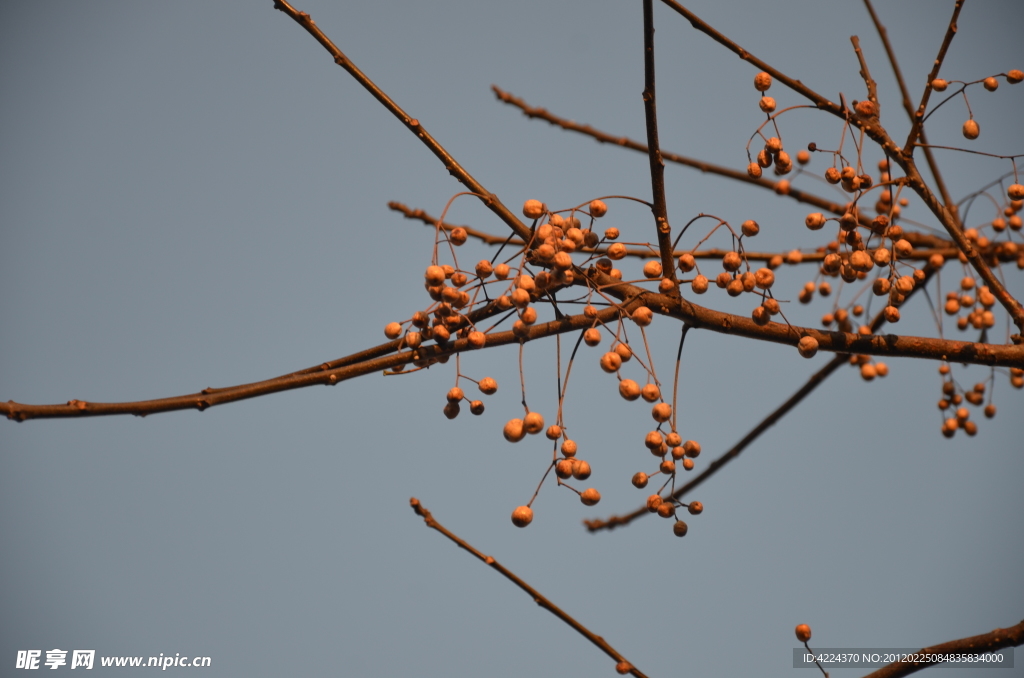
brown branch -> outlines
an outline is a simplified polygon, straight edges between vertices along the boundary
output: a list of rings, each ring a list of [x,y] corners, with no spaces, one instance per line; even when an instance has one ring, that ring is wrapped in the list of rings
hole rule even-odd
[[[901,260],[927,261],[936,253],[947,259],[955,258],[961,252],[947,241],[924,234],[905,232],[903,237],[914,244],[916,249]],[[514,238],[510,239],[490,234],[468,226],[441,222],[442,230],[450,231],[455,228],[463,228],[469,236],[477,239],[486,244],[495,245],[507,244],[517,247],[523,247],[523,241]],[[437,226],[438,220],[420,208],[413,209],[397,201],[392,201],[387,204],[390,209],[399,212],[409,219],[417,220],[432,228]],[[701,250],[674,250],[672,256],[677,257],[684,253],[689,253],[696,259],[720,260],[730,250],[712,248]],[[779,256],[785,258],[788,252],[755,252],[744,249],[743,254],[747,261],[768,262]],[[986,257],[997,257],[1006,261],[1016,260],[1016,254],[1012,255],[999,248],[999,243],[992,243],[982,251]],[[654,258],[660,255],[652,248],[626,247],[626,257]],[[813,252],[802,252],[801,264],[821,262],[828,253],[820,248]],[[606,247],[589,248],[583,245],[578,251],[600,255],[606,253]],[[848,257],[848,253],[838,253],[844,258]],[[937,247],[932,245],[946,245]]]
[[[869,100],[878,106],[879,104],[877,93],[877,84],[871,76],[867,63],[860,45],[858,36],[851,36],[851,43],[853,44],[860,67],[860,74],[866,85]]]
[[[702,31],[744,59],[758,66],[783,83],[812,100],[821,109],[829,112],[856,126],[882,147],[888,156],[894,159],[906,173],[909,184],[939,221],[999,302],[1004,307],[1019,329],[1024,331],[1024,307],[1010,294],[988,266],[976,248],[969,242],[955,217],[938,200],[921,177],[913,158],[913,146],[920,128],[930,89],[930,82],[936,75],[957,27],[955,23],[964,0],[957,0],[954,13],[935,64],[906,144],[904,149],[900,149],[874,117],[861,119],[824,98],[798,81],[788,77],[752,55],[701,20],[674,0],[661,0],[687,18],[696,29]]]
[[[439,532],[460,547],[498,572],[525,592],[539,605],[553,614],[583,636],[618,663],[618,668],[626,669],[628,664],[628,671],[619,671],[641,678],[646,678],[644,674],[637,669],[606,641],[602,637],[595,634],[552,602],[546,597],[493,558],[484,554],[440,524],[424,506],[415,498],[410,498],[410,504],[416,514],[422,517],[427,526]]]
[[[541,107],[531,107],[523,100],[492,85],[492,89],[499,100],[520,109],[528,117],[542,119],[565,130],[590,136],[600,143],[607,143],[637,151],[647,155],[649,151],[648,146],[626,137],[609,134],[585,124],[579,124],[553,114]],[[714,174],[757,186],[774,192],[777,182],[762,178],[752,178],[744,171],[740,171],[663,150],[660,150],[661,156],[663,160],[697,169],[704,173]],[[834,214],[842,215],[847,211],[845,204],[840,204],[790,186],[788,197],[802,203],[809,204]],[[860,217],[862,225],[870,227],[870,219],[865,214]]]
[[[815,389],[838,368],[849,360],[846,354],[837,354],[822,368],[813,374],[803,386],[759,423],[728,451],[716,459],[702,472],[683,486],[673,492],[672,497],[677,500],[701,484],[738,456],[763,433],[776,423]],[[650,513],[645,505],[629,513],[622,515],[614,515],[604,520],[598,519],[584,520],[584,524],[590,532],[627,525],[634,520]],[[869,325],[872,332],[877,332],[885,323],[884,315],[878,312]],[[929,269],[927,280],[910,292],[913,294],[924,287],[937,270]]]
[[[887,30],[880,20],[873,7],[870,0],[863,0],[883,45],[901,93],[902,104],[911,122],[915,120],[915,111],[909,96],[909,91],[907,87],[888,36]],[[956,212],[955,204],[945,184],[934,156],[930,149],[925,146],[924,151],[927,164],[946,207]],[[927,144],[923,125],[919,135],[923,143]],[[960,217],[957,213],[958,223]]]
[[[912,153],[913,145],[916,141],[922,126],[925,112],[932,90],[931,82],[937,77],[951,42],[958,30],[957,22],[964,0],[956,0],[952,16],[941,44],[939,51],[927,80],[919,105],[913,117],[911,130],[903,147]]]
[[[417,136],[444,165],[448,171],[470,190],[479,195],[484,204],[504,222],[521,238],[528,240],[530,236],[530,229],[500,201],[496,195],[491,193],[471,175],[429,134],[418,120],[410,116],[385,93],[348,58],[332,42],[316,25],[307,13],[297,11],[285,0],[274,0],[274,7],[288,15],[314,37],[332,56],[335,62],[350,74],[413,133]]]
[[[671,228],[668,218],[664,178],[664,162],[661,155],[658,133],[656,102],[653,9],[653,0],[643,0],[645,86],[643,92],[648,151],[653,199],[652,210],[655,216],[658,246],[662,261],[663,275],[677,284],[671,239]],[[678,296],[678,287],[674,287],[673,294]]]
[[[739,455],[745,448],[798,404],[839,367],[848,362],[848,356],[840,354],[835,356],[821,369],[811,376],[809,380],[796,392],[756,426],[727,452],[716,459],[701,473],[673,493],[673,497],[677,499],[698,486]],[[583,521],[588,531],[594,532],[626,525],[636,519],[650,513],[645,505],[629,513],[622,515],[613,515],[606,519],[592,519]]]
[[[962,653],[971,654],[991,652],[1002,648],[1019,646],[1024,644],[1024,620],[1013,627],[996,629],[988,633],[947,642],[921,649],[917,654],[935,654]],[[923,662],[896,662],[885,666],[869,674],[863,678],[899,678],[936,664]]]

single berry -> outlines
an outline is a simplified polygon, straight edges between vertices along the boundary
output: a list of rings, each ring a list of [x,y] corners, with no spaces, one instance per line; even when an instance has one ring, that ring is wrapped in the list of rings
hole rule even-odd
[[[531,508],[527,506],[519,506],[512,512],[512,521],[515,526],[521,528],[525,527],[531,523],[533,518],[533,512]]]

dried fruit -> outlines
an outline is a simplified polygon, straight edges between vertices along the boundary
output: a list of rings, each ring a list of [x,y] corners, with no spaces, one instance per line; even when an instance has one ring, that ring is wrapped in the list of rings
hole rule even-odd
[[[600,501],[601,497],[600,493],[595,488],[589,488],[580,493],[580,499],[583,504],[587,506],[591,506],[595,505]]]
[[[801,642],[805,643],[809,641],[811,637],[811,630],[808,624],[801,624],[796,626],[795,631],[797,639]]]
[[[996,91],[999,85],[998,80],[994,77],[989,76],[983,80],[983,85],[986,90],[991,91]]]
[[[818,349],[818,342],[814,337],[808,336],[803,336],[798,343],[798,350],[801,356],[805,358],[810,358],[814,356]]]
[[[972,119],[970,119],[963,124],[962,132],[965,138],[973,140],[979,136],[980,132],[980,128],[977,122]]]
[[[641,390],[641,395],[646,402],[653,402],[657,400],[662,396],[659,388],[656,384],[650,383],[644,386]]]
[[[937,78],[931,81],[931,86],[934,91],[942,92],[946,90],[948,86],[948,82],[939,78]]]
[[[638,399],[641,394],[641,390],[638,384],[634,381],[630,379],[624,379],[619,382],[619,394],[625,399],[631,401]]]
[[[523,427],[526,432],[532,435],[539,433],[544,429],[544,419],[542,415],[536,412],[530,412],[523,418]]]
[[[531,199],[526,201],[525,202],[523,208],[523,215],[529,219],[538,219],[545,213],[544,205],[538,200]]]
[[[768,91],[772,84],[772,78],[770,74],[762,71],[757,74],[754,79],[754,85],[756,90],[760,92]]]
[[[674,535],[678,537],[682,537],[686,535],[688,531],[688,527],[686,523],[681,520],[677,520],[673,526],[673,531]]]
[[[608,209],[606,204],[601,200],[592,200],[589,206],[591,216],[598,218],[602,217],[606,214]]]
[[[746,220],[741,225],[741,231],[745,237],[755,237],[759,232],[760,228],[756,221],[752,220]]]
[[[504,427],[503,434],[506,440],[514,443],[522,440],[526,434],[524,427],[524,423],[522,419],[515,418],[508,421]]]
[[[533,518],[533,512],[531,508],[527,506],[518,506],[513,512],[511,517],[514,525],[521,528],[525,527],[531,523]]]
[[[762,111],[766,113],[772,113],[776,108],[776,102],[774,98],[767,96],[763,96],[759,102],[759,106]]]
[[[616,352],[607,352],[600,358],[600,365],[603,370],[608,373],[615,373],[621,366],[622,359]]]

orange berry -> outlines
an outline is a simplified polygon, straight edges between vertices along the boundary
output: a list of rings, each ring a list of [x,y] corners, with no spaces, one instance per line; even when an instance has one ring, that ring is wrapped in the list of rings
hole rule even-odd
[[[618,674],[623,675],[630,673],[634,668],[628,661],[623,660],[616,664],[615,669]]]
[[[754,82],[755,89],[760,92],[768,91],[772,84],[772,78],[770,74],[762,71],[755,75]]]
[[[808,164],[811,159],[810,153],[806,150],[802,150],[797,153],[797,162],[802,165]]]
[[[479,400],[475,400],[470,402],[470,409],[471,413],[478,416],[483,414],[485,407],[483,402]]]
[[[531,199],[524,202],[523,213],[528,219],[538,219],[544,214],[545,210],[544,205],[538,200]]]
[[[655,494],[649,496],[646,501],[646,505],[649,512],[657,512],[658,508],[663,502],[662,496]]]
[[[776,108],[776,102],[774,98],[767,96],[763,96],[759,102],[759,106],[762,111],[766,113],[772,113]]]
[[[795,631],[798,641],[805,643],[810,640],[811,636],[811,630],[808,624],[801,624],[796,626]]]
[[[597,346],[601,340],[601,334],[599,329],[595,328],[589,328],[584,333],[583,338],[585,343],[590,347]]]
[[[662,277],[662,266],[660,262],[656,261],[648,261],[643,268],[643,273],[646,278],[653,279]]]
[[[443,409],[444,414],[449,420],[456,418],[460,412],[460,406],[458,402],[448,402]]]
[[[1024,185],[1016,183],[1009,186],[1007,193],[1009,198],[1014,201],[1018,201],[1024,199]]]
[[[598,218],[603,217],[607,212],[607,206],[602,200],[592,200],[589,206],[591,216]]]
[[[621,366],[622,359],[616,352],[607,352],[600,358],[600,365],[603,370],[608,373],[615,373]]]
[[[653,402],[657,400],[662,396],[659,387],[655,384],[651,383],[644,386],[641,390],[641,395],[646,402]]]
[[[666,475],[670,475],[675,472],[675,464],[673,460],[669,459],[664,459],[659,466],[660,471]]]
[[[574,465],[574,460],[568,458],[558,461],[555,467],[555,472],[558,477],[562,479],[567,479],[571,477]]]
[[[384,331],[386,337],[390,339],[394,339],[401,335],[402,328],[401,324],[396,322],[392,322],[387,324]]]
[[[648,482],[648,475],[642,472],[638,472],[632,477],[631,481],[635,488],[641,489],[647,486]]]
[[[556,440],[561,437],[562,433],[561,427],[555,424],[549,426],[545,433],[546,437],[550,440]]]
[[[464,398],[464,393],[462,389],[458,387],[452,387],[448,392],[446,397],[447,397],[448,402],[454,402],[456,403],[460,401]]]
[[[633,353],[629,346],[625,344],[619,343],[613,349],[620,357],[623,363],[628,362],[632,357]]]
[[[746,220],[741,225],[741,232],[748,237],[755,237],[759,232],[760,228],[756,221],[752,220]]]
[[[652,417],[659,422],[667,422],[671,417],[671,406],[667,403],[657,403],[652,409]]]
[[[688,512],[692,515],[699,515],[703,510],[703,504],[699,501],[694,501],[689,504],[687,508]]]
[[[999,84],[998,80],[994,77],[989,76],[983,80],[983,85],[986,90],[990,91],[994,91],[998,88]]]
[[[526,434],[524,427],[524,423],[522,419],[515,418],[508,421],[504,427],[503,434],[506,440],[514,443],[522,440]]]
[[[762,177],[762,170],[760,165],[756,162],[748,163],[747,172],[749,177],[756,179]]]
[[[694,467],[694,463],[692,459],[686,458],[682,460],[683,469],[687,471],[691,471]]]
[[[591,476],[591,466],[585,461],[573,459],[573,469],[572,474],[575,479],[580,480],[585,480]]]
[[[801,356],[805,358],[810,358],[814,356],[818,349],[818,341],[813,337],[809,336],[805,336],[800,339],[797,347]]]
[[[619,260],[625,257],[627,253],[627,249],[625,245],[621,243],[614,243],[608,247],[606,254],[609,259],[615,260]]]
[[[580,499],[583,504],[587,506],[591,506],[595,505],[600,501],[601,497],[600,493],[595,488],[589,488],[580,493]]]
[[[567,438],[560,446],[560,450],[564,457],[569,458],[573,457],[577,454],[578,447],[576,442]]]
[[[490,377],[486,377],[481,379],[478,385],[480,391],[487,395],[493,395],[498,389],[498,385],[495,379]]]
[[[526,432],[532,435],[534,435],[540,432],[544,429],[544,419],[542,415],[536,412],[528,412],[523,420],[523,427]]]
[[[937,78],[931,81],[931,85],[932,89],[936,91],[941,92],[946,90],[948,86],[948,82],[939,78]]]
[[[630,379],[624,379],[619,382],[619,394],[625,399],[631,401],[635,400],[641,396],[641,390],[636,382]]]
[[[686,535],[688,531],[688,526],[683,520],[679,520],[674,523],[673,527],[673,531],[674,535],[678,537],[682,537]]]
[[[531,508],[527,506],[519,506],[512,512],[512,521],[515,526],[521,528],[525,527],[531,523],[533,518],[533,512]]]
[[[477,331],[473,331],[468,334],[467,340],[470,346],[475,349],[482,348],[486,343],[486,336],[483,332]]]
[[[1017,84],[1024,80],[1024,73],[1020,70],[1016,69],[1012,69],[1006,73],[1006,78],[1008,83],[1013,84]]]
[[[700,455],[701,449],[700,444],[695,441],[691,440],[687,440],[683,445],[684,451],[687,457],[695,458]]]
[[[962,131],[965,138],[972,140],[977,138],[980,134],[980,128],[977,122],[972,119],[970,119],[963,124]]]
[[[708,288],[708,279],[702,275],[697,275],[691,283],[691,289],[696,294],[704,294]]]
[[[643,327],[650,325],[653,319],[653,313],[649,307],[641,306],[633,311],[630,317],[638,326]]]

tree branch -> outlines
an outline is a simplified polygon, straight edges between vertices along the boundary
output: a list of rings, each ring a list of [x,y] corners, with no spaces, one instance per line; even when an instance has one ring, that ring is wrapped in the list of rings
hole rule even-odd
[[[915,119],[915,111],[909,96],[909,91],[907,87],[888,36],[887,30],[881,22],[872,5],[870,0],[863,0],[885,50],[891,67],[901,93],[902,104],[912,124]],[[926,146],[923,151],[931,173],[945,205],[949,209],[955,212],[955,205],[943,179],[933,153]],[[923,126],[919,133],[922,143],[927,143]]]
[[[671,228],[668,218],[664,178],[664,162],[661,155],[658,132],[656,96],[653,11],[653,0],[643,0],[645,85],[643,94],[653,201],[652,210],[655,216],[658,245],[662,261],[663,275],[677,284],[673,289],[673,294],[678,296],[678,282],[675,272],[675,263],[672,254]]]
[[[470,190],[480,195],[484,204],[504,222],[521,238],[528,240],[530,236],[530,229],[500,201],[496,195],[491,193],[471,175],[429,134],[418,120],[410,116],[385,93],[348,58],[332,42],[316,25],[307,13],[297,11],[285,0],[275,0],[274,7],[288,15],[314,37],[332,56],[335,62],[350,74],[413,133],[417,136],[444,165],[447,170]]]
[[[617,669],[620,674],[628,673],[639,678],[646,678],[644,674],[636,668],[600,636],[595,634],[552,602],[546,597],[509,570],[492,557],[484,554],[437,522],[430,512],[415,498],[410,498],[410,504],[417,515],[421,516],[428,527],[439,532],[460,547],[498,572],[525,592],[539,605],[550,612],[586,638],[618,663]]]
[[[1003,648],[1024,645],[1024,621],[1012,627],[996,629],[992,632],[975,636],[952,641],[921,649],[917,654],[976,653],[990,652]],[[900,678],[920,670],[938,664],[921,662],[895,662],[867,675],[863,678]]]

